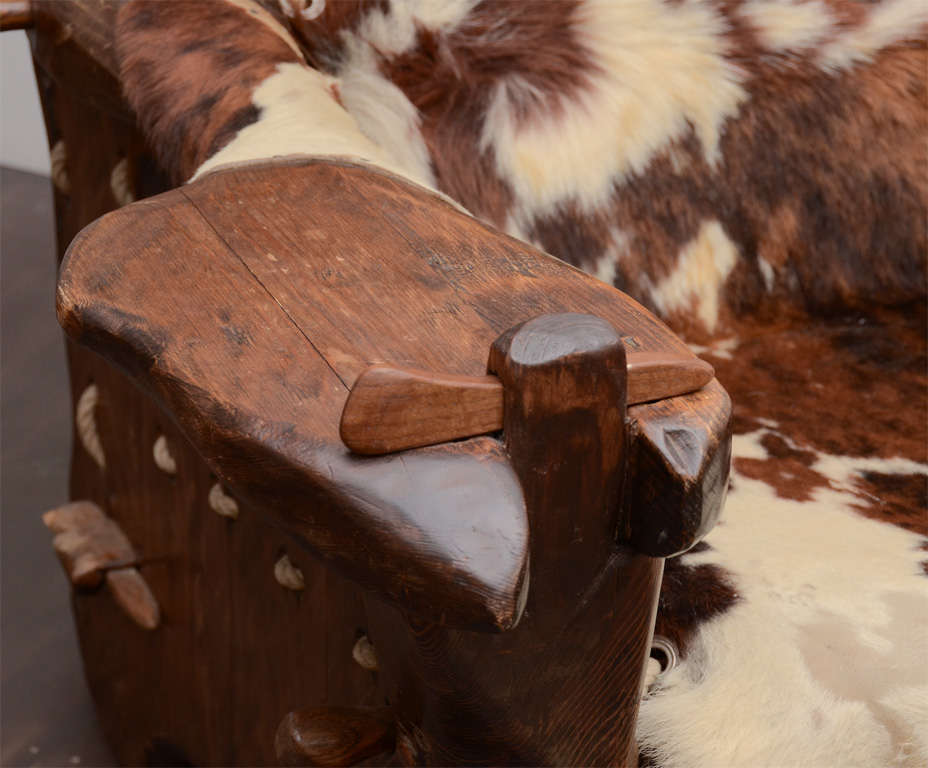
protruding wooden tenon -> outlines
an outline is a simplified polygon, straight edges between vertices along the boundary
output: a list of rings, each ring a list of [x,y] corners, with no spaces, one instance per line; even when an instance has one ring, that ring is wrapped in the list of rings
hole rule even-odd
[[[48,511],[41,517],[47,528],[54,533],[53,546],[72,584],[82,588],[95,588],[104,583],[116,602],[132,620],[145,629],[155,629],[160,622],[160,610],[158,604],[146,582],[135,566],[138,562],[138,557],[130,542],[116,522],[107,516],[99,506],[89,501],[76,501]]]
[[[341,416],[340,435],[346,446],[357,454],[378,455],[470,437],[496,431],[503,428],[503,386],[496,376],[475,377],[431,372],[380,364],[366,369],[355,382]],[[712,380],[714,371],[711,365],[691,355],[662,352],[638,352],[627,349],[628,405],[654,401],[688,393],[701,388]]]
[[[498,635],[459,632],[438,622],[427,624],[369,602],[371,636],[376,638],[380,677],[397,718],[397,754],[408,765],[636,765],[634,734],[663,561],[642,556],[614,539],[621,521],[627,439],[627,356],[621,335],[610,322],[589,314],[566,313],[541,315],[507,330],[492,343],[487,366],[503,382],[505,448],[523,491],[531,527],[529,588],[519,624]]]

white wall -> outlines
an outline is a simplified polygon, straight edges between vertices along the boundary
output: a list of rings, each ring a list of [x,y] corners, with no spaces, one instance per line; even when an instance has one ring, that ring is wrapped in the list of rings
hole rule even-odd
[[[50,165],[44,123],[41,112],[29,47],[24,31],[9,31],[0,34],[0,165],[48,175]]]

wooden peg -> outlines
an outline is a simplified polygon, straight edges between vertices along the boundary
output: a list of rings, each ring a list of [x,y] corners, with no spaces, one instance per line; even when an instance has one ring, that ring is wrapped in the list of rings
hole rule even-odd
[[[34,24],[32,4],[29,0],[0,0],[0,32],[11,30],[23,30],[31,28]]]
[[[135,564],[137,558],[131,544],[116,522],[110,518],[94,503],[87,501],[78,501],[50,510],[43,515],[43,523],[54,533],[53,546],[70,580],[77,587],[97,587],[102,581],[106,569]]]
[[[395,747],[395,731],[394,716],[390,708],[363,708],[315,707],[288,713],[279,725],[275,738],[275,749],[280,764],[290,766],[352,766],[376,755],[393,752]]]
[[[117,523],[105,514],[99,506],[89,501],[76,501],[51,510],[43,514],[42,519],[47,528],[54,533],[53,546],[72,584],[82,588],[95,588],[104,583],[121,609],[140,626],[146,629],[155,629],[160,621],[160,610],[156,600],[140,572],[134,567],[138,558],[131,544]]]
[[[503,427],[503,390],[499,379],[494,376],[473,377],[452,375],[376,364],[362,372],[352,389],[341,416],[340,433],[343,441],[353,452],[369,455],[378,455],[495,431]]]
[[[362,372],[352,388],[342,413],[340,427],[341,438],[347,447],[358,454],[377,455],[479,435],[503,429],[503,386],[496,376],[477,377],[454,375],[383,365],[374,365]],[[693,356],[668,353],[627,351],[628,405],[669,398],[699,389],[711,381],[715,373],[711,365]]]

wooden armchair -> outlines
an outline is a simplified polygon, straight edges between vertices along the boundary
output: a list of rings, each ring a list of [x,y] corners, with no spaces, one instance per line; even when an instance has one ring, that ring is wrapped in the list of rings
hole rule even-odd
[[[439,195],[372,165],[319,155],[217,170],[171,190],[120,97],[108,36],[109,6],[63,3],[34,11],[33,46],[55,168],[59,244],[64,255],[58,285],[58,314],[66,331],[76,423],[70,503],[45,515],[74,588],[74,608],[89,682],[108,738],[125,764],[292,764],[636,764],[634,729],[665,558],[688,550],[714,525],[728,482],[731,401],[711,373],[660,321],[622,293],[478,222]]]

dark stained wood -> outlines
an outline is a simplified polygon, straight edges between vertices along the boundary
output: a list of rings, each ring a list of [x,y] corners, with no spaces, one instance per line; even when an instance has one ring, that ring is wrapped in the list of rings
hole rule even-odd
[[[503,427],[503,385],[493,376],[473,377],[394,367],[387,365],[375,365],[362,372],[352,387],[340,419],[340,437],[353,452],[365,455],[378,455],[497,431]],[[628,386],[628,404],[653,401],[694,391],[712,380],[714,373],[712,366],[690,355],[627,351]]]
[[[668,557],[686,551],[703,538],[716,524],[727,491],[731,457],[731,405],[728,395],[715,379],[703,389],[688,396],[693,407],[683,410],[673,399],[637,406],[633,411],[627,481],[628,492],[624,498],[625,522],[619,537],[630,542],[637,551],[653,556]]]
[[[275,737],[275,747],[280,764],[286,766],[351,766],[378,755],[391,755],[395,747],[395,725],[392,711],[388,708],[354,708],[316,707],[288,713],[281,722]]]
[[[538,628],[531,601],[518,627],[501,635],[466,633],[434,625],[412,622],[382,603],[368,601],[372,636],[377,645],[382,687],[397,715],[397,752],[402,765],[636,765],[637,751],[633,736],[640,696],[641,668],[649,650],[663,560],[638,555],[620,546],[594,583],[574,601],[574,611],[548,630]],[[542,594],[537,599],[542,621],[547,617]]]
[[[126,467],[125,482],[137,485],[142,471],[149,505],[111,509],[133,541],[145,542],[143,574],[165,616],[150,645],[127,635],[119,652],[102,657],[112,617],[100,602],[81,598],[77,616],[106,730],[126,760],[153,749],[151,733],[170,734],[169,744],[194,762],[260,762],[277,725],[267,727],[268,714],[326,705],[370,703],[341,683],[349,670],[375,678],[398,713],[400,759],[447,763],[621,763],[635,750],[631,738],[662,564],[619,543],[637,512],[619,498],[626,434],[631,452],[651,404],[631,407],[624,422],[611,373],[623,345],[647,353],[690,354],[660,322],[618,292],[472,220],[434,196],[386,174],[340,162],[303,160],[232,169],[105,216],[77,237],[60,271],[59,314],[68,334],[114,361],[177,422],[145,416],[146,432],[115,454],[145,456]],[[351,456],[338,438],[338,423],[351,383],[368,366],[382,361],[473,376],[486,372],[488,349],[499,334],[543,311],[602,315],[566,322],[576,339],[558,353],[549,340],[562,333],[544,317],[511,333],[510,344],[539,336],[552,358],[549,367],[497,349],[496,371],[509,390],[539,388],[559,370],[570,371],[564,398],[546,391],[547,416],[512,408],[524,420],[505,424],[505,446],[489,436],[372,459]],[[76,373],[76,394],[92,379],[101,389],[99,416],[104,445],[126,443],[125,417],[145,399],[124,393],[119,376],[94,363],[93,373]],[[306,558],[303,546],[403,611],[368,599],[365,612],[337,617],[330,573]],[[670,412],[728,413],[725,393],[711,385],[696,393],[661,401]],[[180,706],[132,703],[164,677],[197,681]],[[230,521],[201,506],[214,482],[209,469],[242,506],[238,521]],[[273,565],[285,552],[304,575],[304,591],[283,590],[272,577]],[[150,447],[161,433],[178,449],[176,480],[154,467]],[[304,685],[297,691],[281,654],[254,651],[292,637]],[[378,671],[368,673],[351,659],[351,648],[363,633],[377,646]],[[306,642],[287,620],[287,604],[311,606],[309,638]],[[212,606],[207,586],[231,578],[221,589],[240,597],[231,613]],[[158,672],[173,658],[202,659],[196,673]],[[81,476],[113,486],[80,450]],[[229,706],[200,713],[195,702],[213,701],[218,690],[229,692]],[[260,527],[271,518],[289,535],[278,543]],[[145,653],[161,661],[144,670],[129,672]],[[165,496],[164,482],[184,493],[184,502]],[[245,665],[229,638],[252,651]],[[500,636],[463,632],[472,629],[509,629]],[[188,516],[156,514],[179,505]],[[137,498],[131,484],[116,497]],[[548,472],[526,470],[536,458]]]
[[[305,158],[243,166],[213,174],[180,189],[313,344],[347,389],[364,369],[375,363],[476,376],[485,374],[486,354],[494,338],[509,328],[531,317],[568,311],[588,312],[609,320],[639,350],[693,355],[667,327],[640,305],[605,284],[475,220],[437,196],[389,174],[337,160]]]
[[[114,78],[118,76],[118,63],[116,59],[114,39],[116,13],[125,0],[32,0],[32,11],[43,34],[47,34],[50,24],[60,29],[55,43],[63,43],[65,38],[73,40],[75,48]]]
[[[283,180],[244,168],[232,183],[306,202],[313,218],[306,229],[297,205],[285,207],[284,226],[254,233],[253,220],[273,220],[272,206],[243,206],[215,181],[196,206],[211,213],[208,223],[220,236],[194,226],[195,237],[166,237],[185,216],[175,211],[149,228],[112,229],[106,252],[109,262],[86,293],[99,298],[79,332],[122,363],[172,416],[165,416],[97,356],[72,346],[69,352],[75,398],[92,381],[102,392],[98,415],[104,447],[120,459],[103,473],[78,446],[74,458],[72,496],[93,499],[115,518],[140,550],[143,574],[165,617],[157,632],[145,634],[127,622],[107,594],[76,594],[75,609],[91,684],[107,731],[125,763],[187,759],[199,763],[267,763],[273,760],[273,731],[280,713],[320,703],[362,704],[371,689],[370,675],[350,660],[350,650],[365,621],[357,591],[306,556],[299,542],[338,563],[337,543],[367,529],[341,568],[386,594],[384,585],[404,583],[398,601],[407,610],[464,625],[479,610],[482,623],[499,628],[517,619],[512,598],[526,565],[518,543],[527,539],[521,495],[502,449],[488,437],[375,462],[347,456],[337,440],[337,417],[354,376],[371,363],[384,361],[482,375],[490,341],[512,324],[545,312],[581,311],[602,315],[647,350],[651,331],[661,343],[684,348],[648,315],[627,314],[627,325],[614,323],[616,293],[576,291],[580,276],[468,220],[443,234],[447,207],[388,177],[359,186],[356,168],[318,177],[306,169]],[[91,3],[65,4],[38,15],[35,42],[51,143],[65,138],[73,199],[58,195],[62,247],[82,225],[116,205],[108,183],[113,165],[139,148],[116,83],[106,27],[114,6],[99,6],[99,25]],[[168,318],[176,298],[190,289],[223,292],[210,283],[215,265],[170,273],[183,256],[197,263],[203,253],[235,254],[273,293],[273,304],[257,301],[257,321],[270,320],[267,333],[251,336],[278,354],[288,322],[304,337],[277,366],[259,365],[273,377],[289,363],[278,385],[257,384],[247,375],[250,343],[233,341],[241,327],[236,314],[181,316],[174,353],[157,356],[157,326],[137,310],[155,308],[131,299],[117,307],[122,314],[100,312],[113,289],[138,279]],[[365,244],[373,258],[386,224],[392,237],[382,247],[394,250],[401,240],[414,255],[412,280],[396,280],[395,303],[426,310],[402,324],[407,332],[419,326],[422,340],[449,326],[442,314],[461,313],[452,344],[430,356],[426,345],[403,339],[395,347],[418,350],[405,359],[383,346],[392,331],[389,320],[370,324],[369,336],[339,337],[340,324],[392,279],[393,266],[365,257],[350,275],[331,268],[331,241],[346,259]],[[394,520],[336,519],[334,510],[383,511],[384,501],[407,514],[404,541],[465,541],[460,563],[437,579],[427,570],[382,578],[382,569],[405,567],[408,548],[371,553],[364,545]],[[416,599],[416,588],[429,581],[470,595],[484,588],[468,569],[488,571],[493,594],[481,594],[455,614],[455,602],[442,617],[442,600]],[[200,457],[208,461],[242,506],[238,521],[218,517],[203,503],[216,480]],[[498,517],[509,524],[503,546],[485,553],[485,561],[467,566],[468,546],[477,549],[480,529]],[[173,380],[180,390],[166,395],[173,361],[198,358],[221,337],[229,344],[223,357]],[[337,392],[325,429],[308,428],[305,405],[327,381]],[[398,470],[410,471],[413,487],[449,460],[463,469],[453,487],[437,483],[413,490],[397,489]],[[302,501],[296,512],[262,495],[260,473],[291,465],[295,455],[301,471],[274,478],[282,496]],[[307,588],[299,594],[278,587],[271,572],[282,551],[303,571]],[[487,515],[477,527],[460,510],[482,509],[484,497],[466,497],[489,482],[486,498],[497,498],[523,516]],[[165,476],[151,461],[151,444],[166,433],[179,468],[176,477]],[[293,415],[270,398],[267,407],[241,410],[243,389],[255,402],[275,389],[289,392]],[[655,572],[654,562],[628,554],[634,594]],[[344,278],[361,287],[353,296],[308,295],[307,282],[330,289]],[[342,492],[321,500],[305,490],[329,475]],[[322,232],[332,240],[309,253],[310,270],[296,261],[307,240]],[[309,340],[325,347],[319,355],[335,378],[315,377]],[[242,421],[264,452],[232,439]],[[132,266],[142,239],[149,239],[148,263]],[[457,498],[450,512],[425,501],[450,495]],[[204,392],[204,385],[221,368],[223,386]],[[248,306],[265,287],[254,284],[256,292],[226,309]],[[264,526],[268,514],[297,538]],[[148,173],[137,171],[136,184],[157,186]],[[371,208],[375,214],[365,230],[357,224]],[[484,240],[502,251],[487,259]],[[305,201],[319,180],[325,193]],[[173,285],[160,293],[151,287],[160,281]],[[193,197],[206,189],[195,185],[184,190]],[[266,254],[285,258],[277,269]]]
[[[525,493],[532,533],[531,552],[532,607],[536,622],[561,622],[575,610],[577,597],[593,584],[611,556],[620,513],[624,473],[627,377],[626,355],[620,334],[605,321],[592,315],[570,314],[540,316],[512,328],[492,344],[487,368],[502,379],[505,394],[503,439]]]
[[[647,655],[663,560],[644,557],[613,541],[621,512],[625,443],[626,358],[621,336],[609,323],[592,316],[573,313],[538,317],[510,329],[493,344],[488,367],[502,379],[506,396],[504,439],[525,494],[531,525],[531,569],[524,613],[518,626],[503,635],[475,635],[416,621],[370,601],[371,630],[385,691],[398,717],[398,755],[405,764],[467,765],[634,765],[637,758],[634,734],[644,662]]]
[[[122,99],[118,78],[119,72],[115,49],[115,23],[117,10],[124,0],[33,0],[32,6],[34,25],[29,33],[35,62],[45,74],[63,86],[75,90],[72,96],[106,112],[110,119],[116,119],[130,127],[133,121],[132,114]],[[97,159],[106,156],[106,152],[85,153]],[[77,140],[81,133],[66,132],[69,139]],[[96,191],[90,188],[84,191]]]
[[[10,30],[20,30],[30,28],[34,22],[32,9],[30,0],[0,0],[0,32]]]
[[[349,665],[368,676],[350,657],[356,637],[369,633],[377,647],[380,687],[401,712],[400,754],[421,754],[433,762],[547,762],[622,761],[629,743],[662,563],[613,542],[627,526],[619,491],[623,419],[608,418],[611,448],[595,453],[571,416],[549,419],[551,479],[525,473],[515,455],[536,450],[513,437],[532,430],[507,425],[507,445],[486,437],[379,458],[353,458],[338,439],[338,422],[351,382],[368,365],[389,360],[416,367],[481,375],[494,337],[543,310],[601,313],[611,326],[609,348],[687,355],[687,350],[662,324],[621,294],[470,219],[439,199],[389,175],[339,162],[303,161],[233,169],[105,216],[77,238],[61,271],[58,311],[68,333],[120,365],[177,423],[145,415],[144,431],[115,455],[145,457],[127,465],[123,491],[78,452],[82,477],[122,499],[138,499],[139,471],[149,500],[144,508],[116,505],[111,512],[144,550],[143,574],[165,616],[155,646],[128,635],[119,651],[102,657],[112,616],[98,600],[79,599],[77,614],[92,681],[110,737],[127,761],[152,749],[151,733],[169,734],[172,745],[193,762],[257,762],[266,759],[269,713],[364,700],[333,701]],[[113,373],[94,361],[92,370],[74,368],[76,394],[92,379],[102,391],[99,412],[104,445],[126,443],[125,412],[148,413]],[[302,545],[403,610],[416,629],[369,601],[366,618],[336,617],[327,574],[293,544]],[[180,706],[128,700],[156,687],[169,658],[201,659],[208,652],[209,663],[186,675],[171,667],[171,680],[195,680]],[[215,478],[197,465],[196,450],[244,510],[237,521],[221,518],[203,505]],[[313,653],[285,619],[294,600],[314,609],[305,618],[315,627],[330,627]],[[293,637],[304,682],[297,692],[280,655],[253,650]],[[304,591],[284,590],[272,578],[273,565],[284,552],[304,572]],[[162,433],[177,447],[177,480],[163,474],[151,460],[151,444]],[[724,394],[709,387],[702,399],[689,395],[664,401],[682,412],[728,408]],[[249,595],[229,613],[211,605],[207,586],[233,577],[228,594]],[[229,706],[200,714],[195,703],[215,700],[217,691],[230,691]],[[525,500],[545,498],[533,515],[532,574]],[[276,542],[260,526],[269,516],[294,538]],[[566,522],[578,507],[591,527],[584,536]],[[148,653],[161,661],[134,673],[132,660]],[[511,630],[503,635],[473,635],[450,627]],[[228,639],[252,650],[245,665]],[[200,572],[195,600],[188,597],[192,572]],[[191,510],[186,517],[156,513],[172,507]],[[537,724],[527,731],[516,724],[527,716]],[[533,485],[564,480],[544,493]],[[172,501],[165,483],[184,495]],[[268,699],[246,695],[260,687]],[[555,589],[559,571],[571,574]],[[598,394],[614,406],[608,388]]]
[[[337,488],[339,466],[352,475],[351,485],[379,485],[381,463],[354,463],[333,440],[349,384],[370,364],[384,362],[480,375],[491,337],[540,310],[584,310],[606,317],[638,351],[689,355],[684,345],[644,309],[609,287],[471,219],[443,201],[390,176],[344,163],[305,160],[238,168],[215,174],[155,201],[134,206],[96,224],[74,245],[75,264],[87,257],[96,262],[78,271],[66,264],[61,283],[62,322],[71,333],[125,367],[153,392],[180,418],[205,456],[226,456],[227,467],[213,467],[230,485],[253,495],[273,481],[258,503],[280,508],[285,495],[275,474],[263,470],[253,484],[240,475],[257,466],[242,442],[242,430],[252,435],[259,455],[266,443],[263,422],[281,424],[283,438],[304,465],[307,445],[313,442],[318,458],[305,465],[318,489]],[[413,518],[419,531],[399,540],[379,535],[389,521],[346,518],[340,511],[319,530],[326,504],[315,503],[315,527],[288,503],[282,514],[314,548],[363,583],[414,606],[436,607],[435,596],[419,592],[421,582],[404,583],[408,566],[430,569],[430,553],[414,554],[432,514]],[[523,563],[519,556],[494,559],[505,567],[486,585],[471,554],[456,563],[457,576],[427,577],[432,587],[452,580],[440,609],[450,623],[504,627],[515,619],[513,588]],[[378,558],[359,569],[357,546],[396,547],[405,572],[384,577],[395,558]],[[216,431],[218,413],[203,421],[205,403],[180,381],[202,386],[221,410],[236,402],[239,411],[222,417],[228,429]],[[670,408],[728,409],[723,391],[714,389],[708,397],[676,398]],[[492,442],[446,446],[444,459],[469,467],[465,458],[476,447],[486,456]],[[151,260],[162,261],[178,255],[165,280],[152,274]],[[191,351],[181,342],[195,330],[215,337]],[[174,327],[166,326],[163,308],[180,300],[191,309],[169,313]],[[148,230],[159,234],[134,246],[124,233]],[[514,508],[492,520],[508,518],[516,531],[520,513]],[[117,248],[127,252],[116,269],[108,256]],[[422,453],[403,456],[407,470],[418,465]],[[461,601],[461,583],[474,585],[467,600]],[[298,481],[292,491],[306,502],[305,490]],[[250,369],[269,372],[263,377],[241,376]],[[451,532],[444,529],[429,541],[447,540]],[[374,526],[359,538],[353,525]],[[161,359],[176,360],[170,376]],[[699,500],[687,512],[703,514]],[[154,374],[160,385],[146,371],[157,358]],[[300,438],[285,425],[299,425]],[[290,348],[281,356],[281,338]]]
[[[90,382],[101,391],[96,413],[98,430],[109,461],[103,472],[75,440],[71,476],[71,498],[92,499],[117,521],[135,545],[142,561],[139,570],[160,606],[161,622],[155,632],[145,631],[127,617],[107,589],[74,591],[72,601],[87,681],[97,707],[98,720],[120,764],[275,765],[274,734],[282,714],[308,705],[374,705],[375,677],[352,660],[351,648],[367,624],[360,590],[309,556],[285,533],[269,525],[268,515],[240,500],[239,518],[232,522],[211,510],[208,499],[217,478],[167,415],[120,372],[96,354],[72,343],[67,348],[73,402]],[[115,165],[128,158],[134,193],[139,197],[166,189],[163,180],[131,123],[123,120],[124,106],[112,112],[93,95],[96,84],[83,81],[94,66],[58,57],[53,78],[39,66],[37,72],[51,146],[60,140],[81,150],[68,152],[67,168],[73,194],[55,193],[60,259],[73,236],[90,221],[117,207],[109,178]],[[70,690],[66,681],[32,668],[27,676],[7,676],[6,628],[4,632],[4,693],[16,690],[15,701],[32,702],[37,696],[23,694],[43,679],[56,695],[45,710],[59,721],[51,734],[29,722],[30,733],[44,734],[44,740],[20,742],[19,754],[43,764],[65,765],[71,755],[82,757],[85,764],[102,765],[107,758],[89,734],[97,719],[83,726],[66,705],[84,690]],[[273,578],[274,563],[284,551],[302,572],[308,588],[299,595],[281,587]],[[152,461],[152,445],[165,434],[178,470],[168,476]],[[48,556],[54,558],[33,502],[33,520]],[[67,608],[56,617],[33,629],[68,624]],[[52,269],[46,293],[46,312],[54,305]],[[55,44],[37,28],[38,50]],[[64,591],[56,566],[46,582]],[[69,732],[76,749],[61,753]],[[43,749],[36,759],[27,750],[33,742]],[[4,720],[15,709],[4,698]],[[4,440],[4,460],[14,442]],[[67,451],[70,442],[66,434],[60,445]],[[4,334],[16,324],[4,322]],[[45,666],[62,674],[57,664]]]
[[[93,502],[77,501],[47,512],[42,516],[43,523],[54,533],[53,546],[71,582],[79,587],[96,587],[103,581],[106,569],[135,564],[138,558],[131,544],[117,523],[111,519]]]
[[[349,455],[337,436],[337,419],[348,391],[287,315],[179,192],[123,209],[133,218],[132,231],[160,233],[161,242],[146,236],[136,251],[127,239],[122,211],[101,219],[75,239],[59,280],[59,317],[69,334],[109,355],[169,409],[225,484],[256,505],[278,512],[279,521],[325,557],[370,588],[460,626],[504,629],[517,619],[518,590],[525,564],[527,531],[522,495],[498,444],[488,440],[433,449],[416,455],[363,461]],[[157,259],[177,257],[169,267],[152,268],[150,246],[157,242]],[[124,253],[117,265],[107,256],[116,248]],[[408,474],[409,483],[394,482],[397,470]],[[436,514],[434,498],[443,498],[443,514]],[[495,536],[487,540],[487,525]]]

